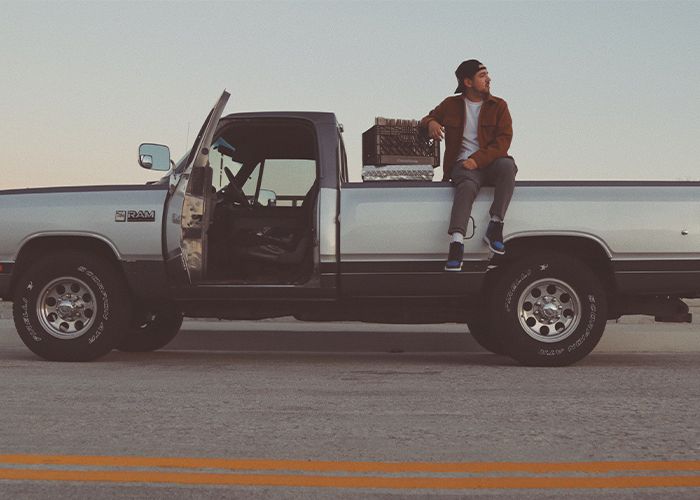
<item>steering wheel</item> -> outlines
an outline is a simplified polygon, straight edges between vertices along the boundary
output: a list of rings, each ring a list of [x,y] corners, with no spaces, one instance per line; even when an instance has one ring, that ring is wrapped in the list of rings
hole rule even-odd
[[[243,191],[235,182],[235,178],[234,176],[228,167],[224,167],[224,172],[230,183],[225,187],[225,197],[230,200],[238,203],[243,206],[250,207],[250,204],[246,196]]]

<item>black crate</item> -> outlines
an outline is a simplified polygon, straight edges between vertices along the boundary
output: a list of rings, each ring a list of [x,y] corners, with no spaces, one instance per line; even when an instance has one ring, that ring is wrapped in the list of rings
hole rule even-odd
[[[438,166],[440,162],[440,143],[429,138],[425,132],[417,125],[375,125],[362,134],[363,158],[363,165],[427,165]]]

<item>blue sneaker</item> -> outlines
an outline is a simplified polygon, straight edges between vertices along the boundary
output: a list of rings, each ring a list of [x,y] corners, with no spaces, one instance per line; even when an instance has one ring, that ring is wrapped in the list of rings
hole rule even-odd
[[[448,259],[444,268],[446,272],[447,271],[461,271],[464,251],[464,247],[463,243],[457,242],[451,242],[449,248]]]
[[[485,235],[483,239],[493,253],[501,255],[505,254],[505,246],[503,242],[503,222],[490,221]]]

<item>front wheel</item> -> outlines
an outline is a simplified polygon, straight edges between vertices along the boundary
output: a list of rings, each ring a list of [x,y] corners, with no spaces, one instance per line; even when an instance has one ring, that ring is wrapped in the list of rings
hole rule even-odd
[[[141,318],[129,330],[118,347],[119,350],[127,352],[149,352],[157,350],[165,346],[176,336],[180,329],[183,321],[183,314],[172,305],[163,305],[150,312],[141,315]]]
[[[82,252],[64,252],[40,260],[25,272],[19,279],[14,297],[13,314],[15,325],[21,339],[30,350],[46,360],[59,361],[87,361],[105,355],[118,345],[130,321],[130,300],[125,282],[115,265],[101,258]]]
[[[492,290],[491,315],[494,332],[500,339],[503,346],[507,346],[508,354],[520,363],[531,366],[566,366],[581,360],[593,350],[599,341],[605,328],[607,315],[607,298],[599,280],[588,266],[576,258],[552,253],[536,256],[526,257],[513,262],[505,268]]]

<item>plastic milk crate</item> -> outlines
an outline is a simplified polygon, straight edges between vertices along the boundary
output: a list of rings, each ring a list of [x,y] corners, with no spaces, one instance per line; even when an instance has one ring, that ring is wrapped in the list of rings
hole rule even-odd
[[[375,125],[362,134],[363,158],[363,165],[381,166],[386,165],[425,165],[438,166],[440,162],[440,142],[430,139],[420,127],[417,120],[388,119],[379,117],[375,121]]]

